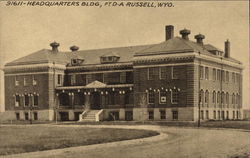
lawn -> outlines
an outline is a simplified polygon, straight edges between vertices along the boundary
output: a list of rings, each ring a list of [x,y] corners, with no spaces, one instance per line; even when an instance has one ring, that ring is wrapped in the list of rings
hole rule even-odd
[[[6,155],[11,154],[28,152],[45,150],[63,148],[75,146],[87,145],[94,144],[132,139],[139,138],[147,137],[156,135],[159,133],[152,131],[140,130],[122,129],[100,128],[75,127],[68,127],[46,126],[40,126],[36,125],[34,126],[25,125],[21,126],[0,126],[0,155]]]

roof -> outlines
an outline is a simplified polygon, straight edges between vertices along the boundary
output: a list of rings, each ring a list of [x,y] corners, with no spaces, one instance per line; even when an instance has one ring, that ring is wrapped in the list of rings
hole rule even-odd
[[[84,59],[83,65],[87,65],[96,64],[101,64],[100,59],[101,56],[111,55],[120,56],[119,63],[130,62],[132,61],[134,55],[139,56],[143,55],[166,54],[179,53],[183,53],[192,51],[199,52],[203,54],[214,55],[208,51],[217,50],[222,51],[217,48],[209,44],[203,45],[198,44],[193,41],[183,39],[180,37],[175,37],[171,39],[157,44],[145,45],[135,46],[123,47],[109,48],[99,49],[87,50],[83,50],[71,52],[53,52],[52,50],[44,49],[41,50],[26,56],[18,59],[6,64],[6,66],[15,65],[31,64],[38,63],[50,63],[54,62],[57,63],[66,64],[70,63],[71,59],[75,59],[76,58],[80,59]],[[230,57],[228,60],[234,62],[241,63],[239,61]]]

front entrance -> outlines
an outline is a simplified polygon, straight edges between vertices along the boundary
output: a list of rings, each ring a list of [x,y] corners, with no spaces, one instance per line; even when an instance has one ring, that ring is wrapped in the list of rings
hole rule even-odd
[[[97,110],[101,109],[100,104],[101,106],[101,97],[100,92],[93,92],[92,94],[91,105],[91,109],[96,109]]]

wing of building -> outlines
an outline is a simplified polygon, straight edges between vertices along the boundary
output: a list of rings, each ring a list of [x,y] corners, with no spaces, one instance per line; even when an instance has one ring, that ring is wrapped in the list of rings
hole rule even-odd
[[[44,49],[6,64],[4,69],[5,75],[5,109],[10,119],[25,120],[33,119],[34,120],[87,120],[91,121],[112,120],[135,120],[139,121],[150,120],[163,120],[170,121],[174,120],[185,121],[233,119],[242,119],[242,63],[234,59],[230,55],[230,43],[227,39],[225,43],[225,50],[223,51],[210,44],[204,44],[205,36],[201,34],[195,35],[195,42],[189,39],[190,30],[184,29],[180,31],[180,37],[174,37],[174,28],[171,24],[166,27],[166,40],[158,44],[112,48],[89,50],[81,50],[76,46],[72,46],[69,52],[63,52],[59,51],[59,43],[54,42],[50,44],[51,50]]]

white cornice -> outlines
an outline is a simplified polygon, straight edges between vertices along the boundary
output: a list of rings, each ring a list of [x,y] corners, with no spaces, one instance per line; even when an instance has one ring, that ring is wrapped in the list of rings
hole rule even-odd
[[[52,68],[65,70],[66,68],[66,66],[65,65],[57,64],[49,63],[45,63],[43,64],[37,64],[21,65],[9,66],[5,66],[3,70],[5,71],[12,70],[18,70],[29,69],[33,69],[48,68]]]

